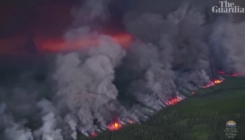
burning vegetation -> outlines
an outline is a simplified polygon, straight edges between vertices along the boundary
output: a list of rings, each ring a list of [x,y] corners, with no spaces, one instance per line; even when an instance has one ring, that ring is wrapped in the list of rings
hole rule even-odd
[[[209,81],[211,82],[206,85],[202,87],[204,88],[207,88],[213,86],[214,86],[223,82],[224,81],[220,79],[216,79],[211,81]]]
[[[119,130],[122,126],[120,122],[119,121],[115,121],[117,122],[114,122],[108,125],[108,129],[111,131]]]
[[[170,100],[166,103],[169,105],[174,105],[178,103],[179,102],[178,98],[174,98]]]
[[[193,95],[200,88],[206,88],[223,83],[222,75],[239,76],[245,71],[244,57],[245,51],[244,46],[245,22],[233,24],[233,17],[219,16],[205,11],[210,4],[189,3],[183,0],[183,3],[170,3],[166,0],[157,0],[151,5],[151,0],[138,1],[138,6],[128,9],[114,5],[107,0],[84,0],[81,5],[66,9],[69,16],[61,11],[46,12],[56,4],[42,8],[37,8],[37,14],[41,20],[35,18],[35,23],[40,25],[27,24],[25,28],[30,27],[26,32],[0,39],[0,53],[19,53],[26,52],[23,46],[35,47],[36,53],[44,54],[45,65],[36,66],[7,81],[5,85],[0,87],[1,94],[0,103],[0,122],[0,135],[0,139],[17,140],[21,138],[27,140],[46,140],[50,139],[59,140],[77,140],[78,131],[84,135],[95,137],[103,130],[115,131],[121,128],[126,124],[132,124],[147,120],[149,116],[162,109],[176,104],[186,97],[178,92],[183,91]],[[115,20],[120,20],[120,30],[114,31],[114,24],[108,25]],[[234,70],[240,74],[222,72],[222,70]],[[63,23],[61,16],[64,16],[72,21]],[[117,120],[110,120],[115,114],[117,114]],[[116,13],[110,9],[124,10]],[[15,81],[15,84],[7,85],[10,81]],[[63,9],[64,4],[57,9]],[[221,68],[216,75],[217,68]],[[21,47],[14,49],[16,45]],[[26,45],[28,41],[32,43]],[[38,124],[33,126],[29,124]],[[116,6],[112,8],[108,6]]]

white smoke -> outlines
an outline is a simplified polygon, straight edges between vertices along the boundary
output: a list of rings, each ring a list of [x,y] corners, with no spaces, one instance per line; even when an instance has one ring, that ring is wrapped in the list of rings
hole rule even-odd
[[[0,128],[1,132],[2,130],[4,131],[2,137],[0,134],[0,136],[2,139],[9,140],[33,140],[33,138],[32,133],[30,129],[24,127],[23,124],[24,123],[18,123],[14,122],[11,116],[7,114],[6,113],[6,105],[4,104],[0,104]]]
[[[55,114],[51,113],[49,114],[43,118],[44,125],[43,123],[43,125],[40,129],[41,132],[42,130],[42,140],[63,140],[62,135],[61,137],[62,130],[60,129],[55,129],[56,125],[56,121],[55,120],[54,115]]]
[[[114,79],[114,70],[124,56],[125,52],[120,45],[115,42],[108,36],[99,36],[99,45],[90,48],[87,52],[88,56],[84,59],[80,58],[80,53],[76,52],[66,54],[62,54],[58,55],[56,62],[56,69],[54,74],[54,78],[57,82],[57,94],[61,99],[60,101],[68,107],[69,111],[75,114],[81,126],[79,126],[81,131],[84,133],[91,131],[97,131],[99,130],[98,126],[93,124],[95,118],[100,123],[102,128],[105,127],[108,122],[108,117],[111,117],[109,113],[112,111],[118,111],[118,104],[111,104],[110,105],[111,101],[115,101],[118,94],[116,87],[111,83]],[[74,121],[70,121],[69,125],[75,122]],[[105,109],[100,107],[106,107],[106,110]],[[72,129],[75,129],[73,124]],[[100,111],[106,111],[105,113]]]
[[[78,48],[77,51],[55,54],[52,69],[48,74],[48,80],[43,83],[37,83],[31,77],[35,74],[29,73],[20,77],[22,84],[15,85],[11,88],[1,88],[0,103],[5,103],[8,107],[5,112],[6,105],[2,104],[0,108],[0,133],[0,138],[5,140],[77,140],[79,133],[88,136],[92,133],[107,129],[107,125],[116,118],[124,125],[129,119],[135,122],[146,121],[149,116],[167,106],[170,99],[178,97],[180,101],[185,98],[178,91],[190,91],[201,87],[209,82],[216,73],[212,72],[219,69],[229,72],[245,73],[245,50],[243,46],[245,43],[242,37],[244,37],[245,22],[233,23],[231,17],[213,15],[205,11],[211,3],[192,3],[192,1],[179,0],[179,3],[166,4],[170,1],[154,0],[155,4],[149,5],[152,1],[142,0],[138,7],[124,13],[123,21],[127,31],[136,37],[128,49],[124,48],[109,35],[102,35],[93,29],[98,20],[106,21],[110,16],[108,11],[109,1],[105,0],[98,1],[94,0],[85,0],[82,6],[74,8],[72,13],[75,18],[72,27],[64,33],[64,38],[70,48]],[[75,42],[79,40],[97,40],[94,44],[85,47]],[[126,104],[123,99],[119,101],[119,95],[126,99]],[[51,89],[44,87],[51,84]],[[68,51],[64,47],[60,50]],[[48,63],[53,62],[50,58]],[[25,117],[29,119],[22,121]]]

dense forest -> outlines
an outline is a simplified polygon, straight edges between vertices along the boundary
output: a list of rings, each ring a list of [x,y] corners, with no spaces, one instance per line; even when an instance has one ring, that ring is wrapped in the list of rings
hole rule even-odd
[[[119,130],[114,132],[106,131],[101,133],[95,138],[88,138],[81,136],[79,140],[148,140],[226,140],[227,138],[225,131],[226,127],[226,122],[229,120],[233,120],[236,122],[238,131],[237,135],[233,140],[244,140],[245,136],[245,107],[244,109],[245,103],[245,78],[241,77],[226,77],[224,82],[220,84],[206,89],[202,89],[195,91],[195,95],[191,95],[190,97],[174,106],[170,106],[158,113],[153,116],[146,122],[142,122],[142,124],[137,124],[126,126]]]

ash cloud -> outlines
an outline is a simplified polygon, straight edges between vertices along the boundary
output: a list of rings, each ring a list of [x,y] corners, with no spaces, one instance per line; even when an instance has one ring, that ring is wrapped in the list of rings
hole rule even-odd
[[[66,42],[71,45],[78,45],[70,48],[81,48],[80,50],[69,52],[59,52],[48,57],[46,63],[51,65],[42,80],[35,78],[37,71],[33,69],[17,77],[14,85],[6,84],[1,87],[0,110],[0,138],[8,140],[76,140],[80,132],[88,137],[92,132],[98,132],[107,129],[107,125],[116,119],[123,124],[129,119],[135,122],[145,121],[151,115],[167,106],[168,101],[186,91],[189,92],[205,85],[213,78],[217,76],[216,71],[221,70],[228,72],[237,72],[244,75],[245,69],[244,53],[243,41],[245,26],[244,22],[233,23],[234,17],[227,15],[216,15],[209,12],[210,6],[214,5],[215,1],[201,2],[180,0],[176,2],[155,0],[155,5],[149,0],[138,1],[138,7],[122,11],[123,17],[122,21],[127,32],[136,37],[127,49],[123,47],[110,36],[101,34],[95,30],[98,23],[110,21],[110,1],[106,0],[99,1],[89,0],[83,2],[82,6],[76,7],[70,12],[75,18],[73,23],[63,36]],[[85,47],[71,42],[80,39],[89,39],[98,38],[97,43]]]
[[[232,19],[228,18],[221,18],[215,22],[213,26],[213,30],[214,30],[210,37],[209,41],[212,51],[214,54],[213,58],[215,63],[216,68],[224,70],[230,73],[235,71],[236,72],[242,75],[244,75],[245,70],[244,67],[244,48],[243,46],[244,40],[242,39],[244,35],[245,26],[245,22],[244,21],[239,23],[232,23]]]
[[[175,96],[177,91],[177,84],[179,89],[180,87],[191,90],[195,87],[203,85],[209,81],[209,77],[207,73],[209,68],[209,62],[208,58],[209,54],[207,45],[204,41],[205,39],[203,31],[205,27],[203,27],[204,21],[204,15],[199,12],[196,8],[192,8],[189,3],[186,3],[174,11],[168,14],[165,19],[161,14],[144,13],[140,14],[136,17],[129,19],[130,15],[134,15],[138,11],[131,11],[127,14],[125,16],[124,20],[127,30],[146,42],[138,47],[132,46],[127,56],[126,68],[133,71],[136,66],[137,71],[142,70],[142,80],[132,80],[132,85],[136,85],[135,82],[140,81],[142,87],[146,88],[158,99],[163,102],[167,99]],[[143,100],[141,96],[145,96],[146,92],[136,94],[140,100]],[[137,66],[137,63],[139,64],[143,63],[149,65],[145,67]],[[138,93],[135,91],[129,91],[133,94]],[[156,99],[151,101],[153,103],[157,103]],[[134,58],[134,57],[139,55],[139,58]],[[134,63],[133,62],[139,59],[139,61]],[[133,58],[129,57],[131,54]],[[128,63],[133,65],[131,67]],[[133,88],[138,90],[140,88]],[[135,51],[134,49],[140,49]],[[147,97],[143,97],[144,100]]]
[[[96,46],[96,48],[90,48],[87,53],[88,55],[84,60],[79,58],[79,53],[74,53],[62,54],[57,57],[57,69],[55,73],[54,78],[57,82],[58,94],[61,98],[62,103],[65,103],[69,109],[76,114],[80,114],[78,119],[80,120],[83,126],[82,130],[83,129],[91,130],[92,129],[98,129],[93,127],[93,120],[96,119],[103,121],[106,118],[99,118],[104,116],[101,116],[99,112],[101,108],[100,107],[108,103],[112,100],[116,100],[118,92],[116,88],[112,83],[114,76],[114,67],[118,64],[120,60],[125,54],[124,50],[118,45],[111,40],[110,37],[102,36],[100,39],[100,46]],[[106,122],[100,122],[104,126]]]

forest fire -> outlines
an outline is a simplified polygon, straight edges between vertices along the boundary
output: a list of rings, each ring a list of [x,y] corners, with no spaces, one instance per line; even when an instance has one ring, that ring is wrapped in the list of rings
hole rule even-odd
[[[174,105],[178,103],[179,101],[180,100],[176,97],[172,99],[167,102],[167,105]]]
[[[203,88],[207,88],[221,83],[224,81],[220,79],[216,79],[214,80],[213,80],[208,84],[204,86],[203,87]]]
[[[107,126],[110,131],[112,131],[119,130],[122,126],[122,124],[118,121],[116,121],[112,123]]]
[[[212,86],[217,85],[214,89],[222,87],[223,77],[244,75],[244,51],[243,47],[245,35],[243,29],[245,23],[230,14],[222,15],[207,12],[206,8],[211,6],[209,2],[196,3],[185,0],[180,3],[157,0],[153,3],[149,0],[136,0],[120,3],[123,1],[95,0],[61,0],[19,1],[19,7],[16,2],[5,0],[0,4],[0,54],[2,59],[1,80],[0,118],[4,124],[1,128],[0,139],[25,140],[47,139],[54,140],[73,140],[80,139],[81,135],[97,139],[100,134],[107,130],[105,135],[114,140],[117,136],[112,134],[130,125],[129,129],[148,120],[154,120],[151,124],[160,122],[151,117],[166,108],[170,110],[185,105],[181,101],[191,96],[201,98],[205,93],[212,92]],[[177,137],[173,135],[182,133],[181,129],[173,127],[173,133],[165,133],[152,139],[160,139]],[[148,132],[142,124],[143,130],[137,135]],[[187,103],[187,109],[197,108]],[[202,86],[211,88],[199,91]],[[168,128],[169,123],[163,125],[163,129]],[[179,121],[172,118],[174,124]],[[194,27],[195,31],[189,31]],[[232,79],[238,78],[228,77]]]
[[[107,126],[107,127],[110,131],[114,131],[118,130],[123,127],[121,123],[117,120],[115,120],[115,121]],[[134,122],[130,119],[128,119],[127,122],[129,124],[133,124]]]
[[[217,79],[219,80],[216,80],[212,81],[216,84],[219,84],[223,82],[224,81]]]

